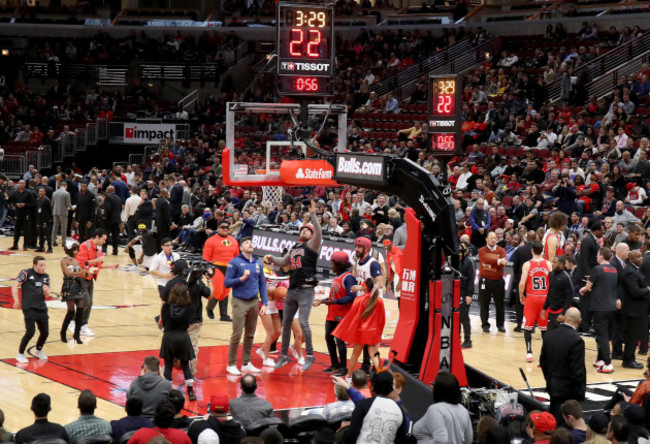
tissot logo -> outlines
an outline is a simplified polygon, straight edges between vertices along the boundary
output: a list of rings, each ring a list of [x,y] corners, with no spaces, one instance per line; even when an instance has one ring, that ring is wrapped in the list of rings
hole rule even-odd
[[[295,62],[281,62],[281,69],[289,71],[312,72],[328,72],[330,68],[330,63],[317,63]]]
[[[430,120],[429,125],[431,127],[453,127],[455,124],[455,120]]]
[[[337,173],[354,174],[360,174],[366,176],[372,176],[381,177],[383,174],[383,162],[381,161],[374,162],[370,161],[361,161],[354,157],[340,157],[338,160],[337,169]]]

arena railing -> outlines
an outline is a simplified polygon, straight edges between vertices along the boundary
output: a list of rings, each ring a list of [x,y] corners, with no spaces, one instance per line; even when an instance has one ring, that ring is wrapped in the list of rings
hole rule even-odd
[[[86,145],[88,146],[92,146],[97,144],[97,127],[98,127],[96,122],[90,122],[86,124]]]
[[[21,178],[27,169],[26,159],[24,155],[9,155],[5,154],[0,164],[0,168],[7,177],[12,178]]]
[[[650,58],[650,48],[649,50],[621,66],[594,79],[587,84],[588,96],[591,97],[601,98],[611,94],[613,89],[618,85],[622,77],[639,73],[643,64],[648,62]]]
[[[589,80],[593,80],[607,73],[650,50],[650,31],[646,31],[643,35],[636,38],[603,54],[590,62],[579,67],[574,72],[574,76],[579,77],[586,69]],[[552,103],[561,99],[561,78],[557,78],[554,82],[547,86],[548,96],[549,103]]]
[[[496,37],[476,47],[472,46],[459,53],[453,52],[453,56],[449,58],[441,64],[427,71],[419,73],[417,77],[411,79],[407,82],[400,82],[400,85],[393,91],[393,95],[397,97],[401,102],[412,96],[421,75],[426,74],[440,74],[461,73],[485,61],[486,53],[494,53],[499,51],[502,45],[502,37]]]
[[[35,165],[36,169],[40,170],[52,168],[53,165],[52,160],[52,147],[49,145],[41,145],[35,150],[26,151],[24,155],[25,157],[25,161],[27,165]]]
[[[75,130],[74,145],[74,149],[75,153],[82,152],[86,151],[87,142],[86,137],[87,132],[85,128],[77,128]]]

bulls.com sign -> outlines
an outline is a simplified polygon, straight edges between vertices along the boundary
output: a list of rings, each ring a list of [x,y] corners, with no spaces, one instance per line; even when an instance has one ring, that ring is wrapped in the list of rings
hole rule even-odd
[[[388,157],[379,155],[352,153],[337,153],[335,161],[335,179],[343,183],[348,183],[355,182],[372,184],[373,183],[382,184],[386,183],[387,177],[387,171]]]
[[[176,142],[177,134],[176,124],[154,124],[132,123],[128,122],[123,124],[124,126],[124,131],[123,135],[124,139],[124,143],[131,144],[152,144],[157,143],[162,139],[172,139],[172,142]]]

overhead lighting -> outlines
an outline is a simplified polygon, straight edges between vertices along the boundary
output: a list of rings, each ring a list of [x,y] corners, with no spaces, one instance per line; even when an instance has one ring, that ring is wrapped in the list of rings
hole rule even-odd
[[[2,49],[1,51],[1,55],[4,56],[9,56],[10,54],[10,53],[9,49]]]

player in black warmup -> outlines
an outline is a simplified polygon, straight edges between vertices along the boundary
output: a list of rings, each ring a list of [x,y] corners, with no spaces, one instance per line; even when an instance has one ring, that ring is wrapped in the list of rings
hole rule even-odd
[[[284,257],[274,257],[268,254],[263,258],[266,265],[274,264],[283,267],[290,265],[289,277],[290,275],[289,289],[286,296],[284,308],[282,332],[282,352],[275,365],[276,369],[282,367],[291,361],[288,355],[291,335],[291,327],[295,313],[299,310],[299,322],[302,329],[305,341],[307,355],[302,370],[305,371],[310,369],[315,359],[313,352],[312,335],[309,323],[309,318],[315,293],[313,288],[319,283],[316,274],[316,265],[320,250],[322,239],[322,230],[316,214],[317,204],[313,199],[309,209],[311,224],[304,222],[299,231],[299,240]]]
[[[33,260],[33,268],[22,270],[12,286],[12,296],[14,300],[14,309],[18,309],[21,305],[17,289],[22,288],[22,307],[26,331],[20,343],[19,350],[16,360],[20,363],[28,363],[25,352],[27,345],[34,335],[36,326],[38,327],[39,333],[34,356],[42,360],[47,360],[47,356],[43,353],[42,349],[49,334],[49,319],[45,299],[50,293],[50,280],[49,275],[45,273],[46,259],[41,256],[35,256]]]

